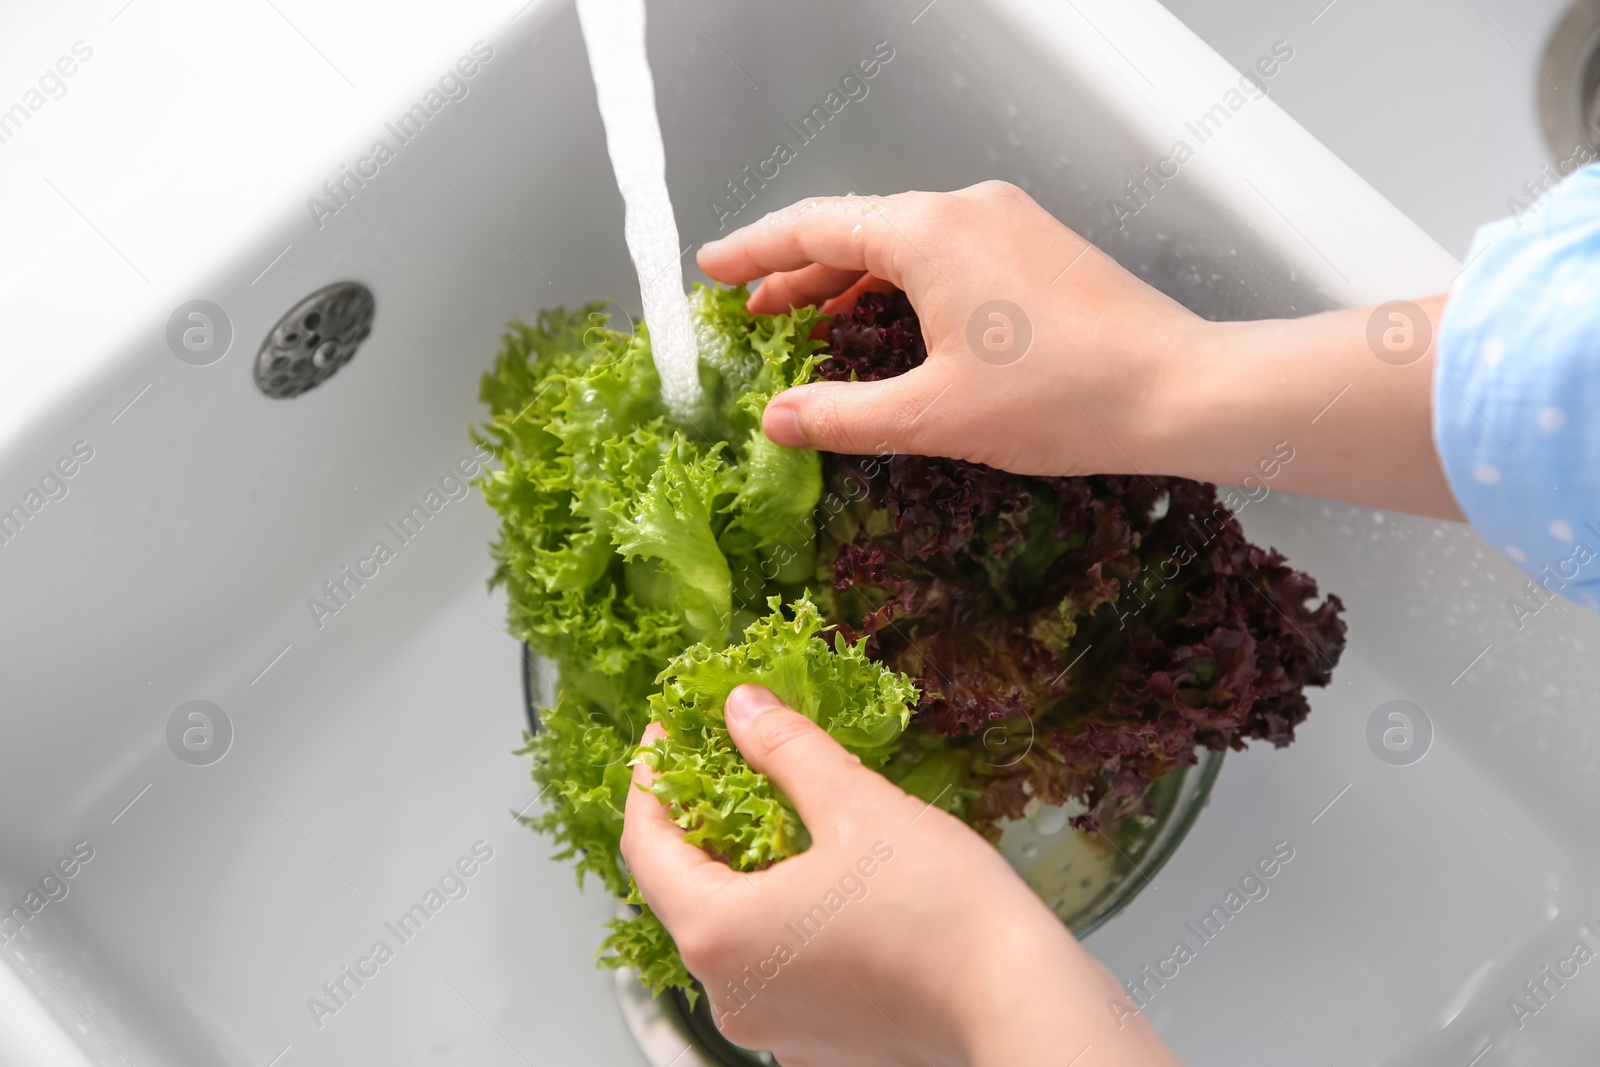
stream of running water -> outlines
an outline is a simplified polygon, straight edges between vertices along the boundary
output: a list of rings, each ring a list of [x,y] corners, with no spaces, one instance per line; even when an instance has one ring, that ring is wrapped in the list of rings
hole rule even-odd
[[[625,207],[625,239],[638,276],[643,310],[666,407],[680,421],[691,420],[702,401],[698,372],[698,351],[683,282],[678,231],[665,180],[663,142],[656,109],[653,79],[646,52],[644,0],[577,0],[577,9],[606,134],[608,152]]]

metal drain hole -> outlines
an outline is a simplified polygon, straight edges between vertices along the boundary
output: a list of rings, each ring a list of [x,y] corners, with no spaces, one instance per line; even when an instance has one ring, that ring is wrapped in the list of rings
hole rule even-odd
[[[339,282],[312,293],[284,314],[264,339],[254,363],[254,380],[258,389],[270,399],[290,398],[320,385],[347,363],[370,333],[376,304],[370,289],[357,282]]]
[[[1561,176],[1595,158],[1600,149],[1600,0],[1576,0],[1552,32],[1538,72],[1541,116],[1547,146],[1560,164]]]

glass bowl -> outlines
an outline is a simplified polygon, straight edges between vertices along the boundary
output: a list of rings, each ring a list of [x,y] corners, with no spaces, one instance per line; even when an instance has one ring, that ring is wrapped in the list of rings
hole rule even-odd
[[[1156,781],[1150,789],[1151,815],[1128,818],[1103,830],[1077,830],[1067,824],[1079,809],[1074,806],[1041,805],[1023,819],[1005,824],[1000,844],[1001,852],[1029,885],[1079,938],[1085,937],[1124,909],[1172,856],[1207,803],[1225,754],[1199,749],[1196,765],[1181,767]]]

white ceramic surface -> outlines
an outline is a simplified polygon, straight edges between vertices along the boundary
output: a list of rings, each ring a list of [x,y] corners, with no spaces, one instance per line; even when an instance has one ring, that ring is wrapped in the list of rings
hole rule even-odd
[[[521,722],[517,651],[501,631],[502,599],[484,594],[493,517],[476,495],[449,505],[319,629],[306,604],[467,452],[477,384],[503,321],[553,303],[636,296],[574,12],[560,4],[269,4],[255,10],[120,0],[28,17],[0,51],[19,88],[82,39],[96,54],[0,153],[0,190],[23,209],[0,220],[0,504],[10,506],[80,440],[94,455],[0,554],[0,902],[17,901],[80,840],[95,854],[0,956],[0,1062],[83,1064],[639,1064],[609,985],[589,958],[611,908],[509,817],[536,800],[514,748]],[[1505,1004],[1600,916],[1594,860],[1593,618],[1555,605],[1517,631],[1504,604],[1521,580],[1466,530],[1276,494],[1242,515],[1253,537],[1280,547],[1350,604],[1351,649],[1293,748],[1230,757],[1209,809],[1155,886],[1088,943],[1123,978],[1136,979],[1276,841],[1292,844],[1295,860],[1152,1000],[1149,1012],[1191,1064],[1469,1063],[1563,1063],[1592,1047],[1600,981],[1587,967],[1519,1032]],[[1153,282],[1212,317],[1283,314],[1445,288],[1458,264],[1269,100],[1247,103],[1122,230],[1108,200],[1239,82],[1235,71],[1152,0],[822,5],[802,19],[779,5],[676,1],[649,6],[671,188],[685,241],[707,241],[718,229],[708,204],[881,40],[895,55],[738,219],[811,193],[952,187],[992,176],[1013,180]],[[315,287],[352,277],[377,295],[373,336],[333,380],[295,401],[267,402],[250,385],[250,359],[277,315]],[[480,39],[495,52],[456,99],[320,229],[306,205]],[[479,841],[494,850],[453,900],[319,1028],[307,1005]],[[1393,697],[1425,706],[1438,734],[1424,761],[1401,769],[1379,762],[1364,739],[1369,713]],[[179,362],[164,339],[169,313],[196,297],[219,304],[233,325],[232,349],[209,367]],[[193,698],[224,708],[235,735],[221,762],[191,767],[168,749],[168,717]],[[1313,451],[1336,411],[1297,441]]]
[[[1530,199],[1523,183],[1540,179],[1545,166],[1571,157],[1576,137],[1555,153],[1542,135],[1537,99],[1541,79],[1561,86],[1574,72],[1546,67],[1545,44],[1572,0],[1408,0],[1397,3],[1361,0],[1164,0],[1165,5],[1234,65],[1247,65],[1274,40],[1291,40],[1298,54],[1272,88],[1275,101],[1453,254],[1465,258],[1477,226],[1511,213],[1507,201]]]

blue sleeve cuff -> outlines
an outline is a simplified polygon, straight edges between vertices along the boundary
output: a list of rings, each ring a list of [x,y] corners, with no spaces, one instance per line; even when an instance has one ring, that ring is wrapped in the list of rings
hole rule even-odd
[[[1455,285],[1439,331],[1434,389],[1435,441],[1456,500],[1484,537],[1545,588],[1600,611],[1600,163],[1579,170],[1541,200],[1511,218],[1480,229],[1467,265]]]

